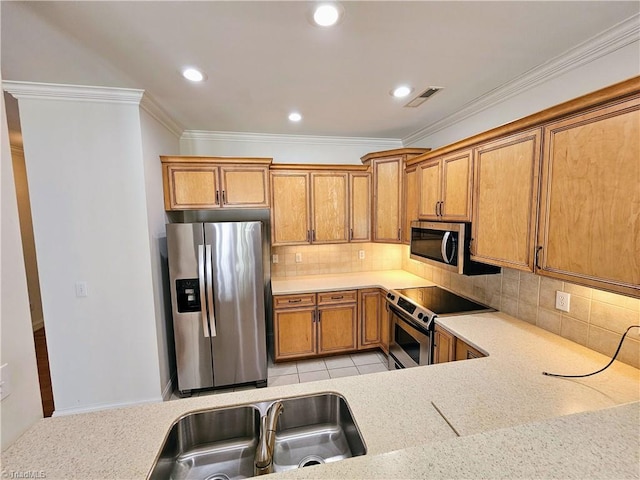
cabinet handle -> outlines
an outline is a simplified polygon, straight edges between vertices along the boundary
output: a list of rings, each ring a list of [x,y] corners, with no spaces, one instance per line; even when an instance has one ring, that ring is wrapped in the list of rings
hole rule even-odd
[[[440,204],[440,210],[439,215],[442,216],[443,216],[444,202],[445,201],[441,201]]]
[[[539,265],[539,255],[540,251],[544,248],[542,246],[538,246],[536,249],[535,256],[535,267],[536,269],[540,269],[541,268]]]
[[[315,229],[313,229],[312,232],[312,241],[316,241],[316,236]]]
[[[438,215],[438,207],[440,202],[439,201],[435,203],[434,212],[437,217]]]
[[[342,299],[345,297],[342,295],[338,296],[331,296],[330,298],[334,300]]]
[[[350,240],[353,240],[353,228],[351,228],[350,231]]]
[[[216,191],[215,204],[218,205],[220,204],[219,199],[219,192],[217,189]]]
[[[321,319],[321,313],[319,310],[317,313],[317,322],[320,323]]]
[[[306,238],[307,242],[310,242],[310,230],[307,230],[307,234]]]
[[[227,203],[226,198],[226,193],[224,189],[222,192],[222,203],[225,204]]]
[[[469,350],[467,350],[467,359],[475,359],[480,357],[473,352]]]
[[[397,240],[400,240],[401,238],[401,230],[399,227],[398,231]]]
[[[299,299],[292,300],[288,300],[288,303],[299,303],[303,300],[299,298]]]

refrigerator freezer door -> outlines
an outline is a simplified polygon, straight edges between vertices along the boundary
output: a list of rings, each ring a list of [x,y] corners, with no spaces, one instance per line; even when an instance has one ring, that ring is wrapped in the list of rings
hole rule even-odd
[[[211,338],[212,344],[214,376],[214,385],[219,386],[267,380],[267,372],[262,247],[262,224],[258,222],[230,222],[205,224],[205,242],[212,245],[213,293],[216,328],[216,336]]]
[[[213,387],[213,373],[211,347],[211,340],[209,336],[205,297],[206,286],[205,282],[204,247],[203,224],[168,224],[167,229],[167,238],[173,317],[178,383],[178,390],[183,391],[209,387]],[[201,304],[199,311],[179,312],[176,288],[179,280],[193,279],[192,285],[198,285]]]

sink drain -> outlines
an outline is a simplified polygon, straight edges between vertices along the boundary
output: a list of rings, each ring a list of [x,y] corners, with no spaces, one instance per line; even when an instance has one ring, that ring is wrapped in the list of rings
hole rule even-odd
[[[298,468],[306,467],[316,465],[323,464],[326,462],[323,458],[316,455],[309,455],[301,460],[298,466]]]
[[[215,473],[205,478],[204,480],[230,480],[229,476],[223,473]]]

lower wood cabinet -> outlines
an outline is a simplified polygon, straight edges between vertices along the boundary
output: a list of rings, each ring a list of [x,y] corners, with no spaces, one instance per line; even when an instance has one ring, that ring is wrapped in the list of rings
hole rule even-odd
[[[442,329],[440,326],[436,325],[434,335],[433,364],[451,362],[455,359],[455,336],[446,330]]]
[[[386,313],[384,309],[384,295],[380,289],[375,288],[373,289],[363,289],[358,292],[360,310],[359,315],[359,322],[358,349],[361,350],[373,348],[380,346],[382,342],[383,322],[384,313]]]
[[[357,349],[357,290],[346,291],[326,292],[317,294],[283,295],[274,297],[274,339],[275,361],[291,360],[316,356],[353,351]]]
[[[316,307],[311,307],[276,309],[274,311],[274,322],[275,356],[275,360],[291,359],[309,356],[316,353],[316,338],[317,334],[315,321],[316,311]]]
[[[433,364],[444,363],[452,361],[463,360],[485,357],[486,355],[438,325],[435,325],[434,339]]]
[[[318,333],[317,354],[329,354],[355,350],[357,346],[356,339],[357,321],[357,306],[355,303],[346,305],[334,305],[318,306],[317,314],[317,329]]]

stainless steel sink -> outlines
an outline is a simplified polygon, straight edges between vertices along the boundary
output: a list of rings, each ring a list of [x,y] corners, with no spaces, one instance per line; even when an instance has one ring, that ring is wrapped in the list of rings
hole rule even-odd
[[[260,434],[260,419],[274,401],[270,401],[190,413],[180,418],[172,425],[149,475],[148,480],[184,480],[188,479],[209,480],[235,480],[254,476],[254,457]],[[273,471],[277,472],[335,461],[366,454],[366,447],[345,398],[333,392],[321,394],[281,399],[284,409],[278,421],[273,452]]]
[[[281,400],[284,409],[280,417],[275,439],[273,459],[275,472],[337,461],[347,458],[366,454],[366,446],[344,397],[333,393],[322,394]]]
[[[261,411],[254,405],[243,406],[191,413],[177,420],[172,426],[160,452],[159,456],[149,476],[151,480],[179,480],[185,479],[214,480],[241,479],[253,476],[254,468],[254,453],[258,443]]]

